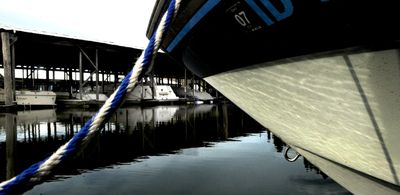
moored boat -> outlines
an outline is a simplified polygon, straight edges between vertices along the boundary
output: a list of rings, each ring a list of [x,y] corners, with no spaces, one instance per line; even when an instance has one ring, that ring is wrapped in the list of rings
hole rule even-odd
[[[211,96],[208,92],[204,91],[195,90],[191,89],[186,89],[182,87],[176,87],[178,88],[174,88],[174,92],[176,93],[178,97],[183,98],[189,99],[194,101],[195,102],[199,102],[214,103],[212,102],[216,99],[215,98]]]
[[[99,93],[98,95],[98,99],[97,101],[97,97],[96,93],[92,93],[88,92],[90,93],[82,93],[82,100],[85,101],[94,101],[105,102],[108,98],[105,94]],[[81,94],[79,92],[75,94],[74,94],[76,99],[80,99]]]
[[[19,90],[21,91],[16,91],[16,99],[17,105],[28,106],[55,106],[56,96],[55,92],[49,91],[39,91],[23,90]]]
[[[50,91],[44,91],[24,90],[17,90],[15,96],[16,94],[16,104],[19,106],[28,107],[32,107],[32,106],[36,107],[41,106],[49,107],[53,107],[57,104],[55,104],[56,99],[56,95],[54,92]],[[4,101],[4,90],[0,88],[0,101]]]
[[[299,152],[307,156],[317,156],[383,182],[399,187],[400,169],[400,130],[400,54],[399,45],[400,31],[396,25],[400,16],[394,1],[311,0],[307,1],[293,0],[240,0],[236,1],[220,0],[193,0],[183,2],[162,43],[162,48],[166,53],[205,80],[234,103],[263,125],[268,128]],[[148,36],[152,34],[156,25],[159,21],[167,2],[157,1],[148,30]]]
[[[81,101],[81,100],[85,102],[103,102],[103,103],[109,98],[104,93],[100,93],[96,94],[96,89],[93,89],[89,87],[84,87],[86,88],[82,88],[82,92],[78,91],[77,92],[72,94],[73,98],[76,98],[72,100],[75,101],[77,101],[75,100]]]
[[[174,101],[178,101],[179,97],[175,95],[174,91],[172,90],[171,86],[167,85],[155,85],[154,88],[154,94],[153,96],[153,91],[150,85],[146,84],[144,85],[140,85],[136,86],[134,90],[129,94],[127,95],[126,102],[132,102],[155,101],[167,101],[165,102]]]

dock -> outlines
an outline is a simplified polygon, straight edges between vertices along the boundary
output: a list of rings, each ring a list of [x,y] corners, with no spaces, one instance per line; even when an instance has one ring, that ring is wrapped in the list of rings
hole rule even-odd
[[[11,112],[17,108],[15,104],[18,103],[18,90],[51,91],[57,93],[56,107],[97,107],[103,105],[105,98],[114,91],[127,72],[133,67],[133,63],[143,50],[119,45],[109,42],[93,40],[87,40],[49,32],[38,32],[0,25],[2,51],[0,56],[1,60],[0,71],[4,69],[4,73],[0,72],[0,103],[0,112]],[[179,100],[158,100],[154,96],[149,100],[126,101],[132,104],[161,104],[188,103],[197,101],[194,91],[210,94],[214,97],[221,97],[218,92],[203,80],[195,76],[188,70],[172,61],[165,53],[159,53],[154,63],[152,71],[141,82],[150,86],[152,93],[156,94],[155,85],[168,85],[176,91],[183,91],[187,94],[180,93]],[[84,96],[90,94],[90,98],[86,100]]]

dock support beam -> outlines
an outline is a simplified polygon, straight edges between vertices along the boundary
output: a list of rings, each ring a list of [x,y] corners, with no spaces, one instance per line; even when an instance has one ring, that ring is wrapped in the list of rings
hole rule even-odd
[[[4,90],[5,102],[5,106],[9,106],[13,105],[14,96],[13,91],[13,85],[12,87],[13,82],[12,77],[13,79],[12,72],[11,52],[10,47],[10,37],[8,32],[1,32],[2,48],[3,59],[4,73]]]
[[[96,100],[99,101],[99,74],[98,59],[98,49],[96,49],[95,52],[95,60],[96,76]]]
[[[73,82],[73,72],[71,67],[68,68],[69,73],[68,74],[69,80],[68,84],[69,82],[69,98],[72,99],[73,91],[73,86],[72,88]],[[64,74],[65,76],[65,73]]]
[[[15,66],[16,68],[15,61],[15,47],[16,37],[17,36],[11,35],[10,39],[11,43],[10,45],[11,53],[11,69],[12,83],[12,87],[13,101],[16,101],[16,87],[15,70]]]
[[[102,74],[102,93],[104,93],[104,85],[106,80],[105,77],[105,72],[103,69]]]
[[[36,87],[35,86],[35,70],[33,65],[31,65],[30,68],[31,68],[31,72],[32,84],[32,88]]]
[[[54,66],[52,69],[52,79],[53,85],[54,87],[56,83],[55,76],[55,72],[56,70]],[[23,71],[22,70],[22,72],[23,72]]]
[[[50,90],[50,77],[49,73],[50,71],[50,67],[47,66],[45,69],[46,69],[46,90]]]
[[[114,72],[114,90],[116,90],[118,86],[119,79],[118,78],[118,74],[119,76],[118,72]]]
[[[82,100],[83,90],[82,92],[83,86],[82,87],[83,80],[83,75],[82,60],[82,51],[79,51],[79,92],[80,96],[79,94],[79,99]]]

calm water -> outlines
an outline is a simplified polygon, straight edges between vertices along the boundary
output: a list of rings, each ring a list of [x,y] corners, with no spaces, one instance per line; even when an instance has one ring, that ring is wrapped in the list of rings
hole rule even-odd
[[[25,194],[193,194],[348,194],[347,190],[343,188],[303,158],[292,163],[285,160],[282,153],[285,144],[275,136],[233,105],[224,104],[218,105],[136,107],[120,108],[101,132],[80,155],[64,163],[62,167],[55,171],[55,175],[45,182],[27,190]],[[39,111],[19,112],[17,116],[0,114],[0,181],[13,176],[29,166],[49,155],[76,133],[84,122],[92,116],[94,112],[82,110],[37,110]],[[16,131],[5,130],[6,121],[16,120]]]

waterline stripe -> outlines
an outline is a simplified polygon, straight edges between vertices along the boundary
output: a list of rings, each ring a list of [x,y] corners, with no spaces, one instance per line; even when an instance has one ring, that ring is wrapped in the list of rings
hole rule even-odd
[[[186,35],[195,25],[219,3],[220,3],[220,0],[208,0],[195,14],[185,25],[169,45],[166,50],[169,52],[171,52],[176,46]]]

